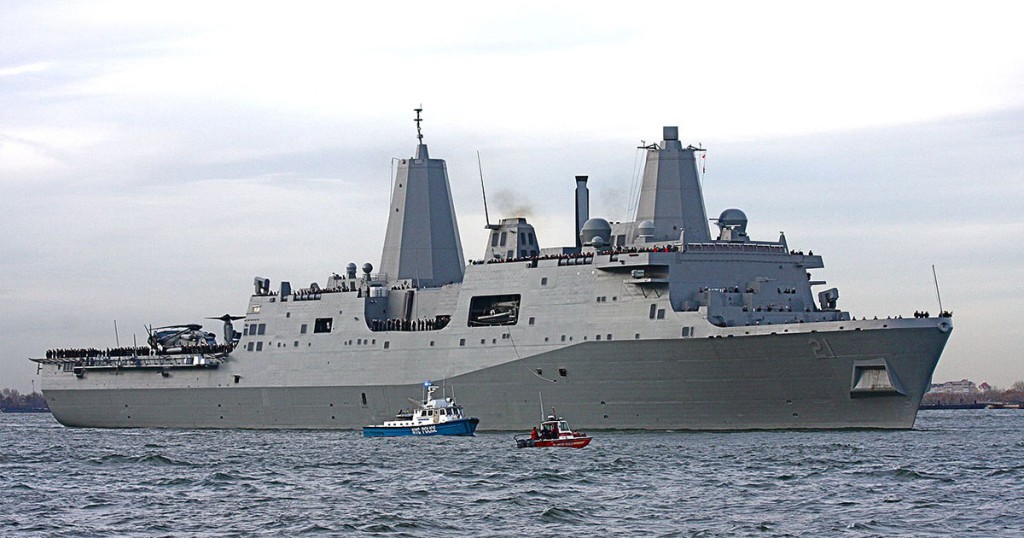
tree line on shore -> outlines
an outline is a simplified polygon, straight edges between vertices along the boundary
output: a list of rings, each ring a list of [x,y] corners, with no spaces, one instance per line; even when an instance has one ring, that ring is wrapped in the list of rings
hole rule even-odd
[[[988,390],[969,393],[929,393],[925,394],[922,401],[922,405],[955,405],[989,403],[1014,404],[1024,404],[1024,381],[1017,381],[1009,389],[992,388]]]
[[[17,412],[20,411],[48,411],[48,407],[42,394],[34,391],[29,394],[22,394],[15,389],[8,388],[0,389],[0,410]]]

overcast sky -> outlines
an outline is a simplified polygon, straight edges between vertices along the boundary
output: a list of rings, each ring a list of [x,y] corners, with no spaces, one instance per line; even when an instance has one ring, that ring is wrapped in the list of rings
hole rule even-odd
[[[320,4],[287,3],[0,2],[0,386],[31,390],[36,366],[26,359],[57,347],[114,347],[116,319],[121,345],[145,341],[144,324],[165,325],[245,310],[255,274],[302,287],[342,270],[349,261],[380,263],[393,159],[411,157],[416,143],[412,108],[424,105],[424,134],[433,158],[446,158],[466,257],[481,258],[485,239],[476,152],[481,154],[492,218],[526,215],[544,247],[572,244],[573,175],[590,175],[591,215],[627,221],[639,143],[660,140],[662,125],[679,125],[681,140],[709,147],[704,185],[709,216],[735,206],[747,212],[753,239],[774,241],[783,230],[791,248],[823,254],[826,267],[813,275],[840,289],[839,305],[858,317],[910,316],[916,310],[939,311],[931,269],[936,268],[943,307],[953,311],[955,329],[934,376],[935,382],[965,378],[1004,387],[1024,378],[1024,333],[1014,316],[1024,308],[1024,41],[1020,36],[1020,8],[1013,2],[795,2],[672,2],[606,8],[593,1],[494,5],[485,2]]]

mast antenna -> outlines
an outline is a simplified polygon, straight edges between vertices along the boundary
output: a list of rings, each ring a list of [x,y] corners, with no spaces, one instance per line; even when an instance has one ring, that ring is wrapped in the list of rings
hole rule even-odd
[[[939,291],[939,287],[936,274],[935,265],[933,264],[932,266],[933,278],[936,290],[937,299],[938,299],[940,313],[944,311],[942,307],[941,296]]]
[[[420,107],[413,110],[416,112],[416,116],[415,121],[417,128],[417,138],[420,144],[422,144],[423,136],[421,130],[421,122],[423,121],[420,115],[423,109],[421,104]]]
[[[478,162],[478,166],[481,184],[481,188],[483,197],[483,201],[485,213],[485,218],[486,228],[488,229],[492,228],[489,222],[489,217],[486,198],[486,193],[484,185],[484,181],[482,171],[482,165],[481,160],[480,153],[481,152],[477,151]]]

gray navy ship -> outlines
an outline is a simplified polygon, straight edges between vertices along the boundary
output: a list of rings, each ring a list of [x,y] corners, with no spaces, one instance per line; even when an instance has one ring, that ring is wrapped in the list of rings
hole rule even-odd
[[[576,245],[541,249],[540,237],[524,217],[504,218],[490,225],[482,259],[465,263],[445,161],[429,157],[416,110],[417,144],[413,157],[398,161],[379,269],[354,263],[305,289],[257,276],[244,317],[223,315],[223,342],[197,324],[152,329],[147,346],[112,349],[53,349],[39,359],[43,393],[55,418],[64,425],[83,427],[254,428],[356,429],[380,422],[421,395],[425,380],[449,387],[480,420],[480,430],[524,430],[535,424],[541,406],[553,407],[584,429],[729,430],[762,429],[913,428],[920,402],[952,329],[951,315],[856,319],[837,307],[839,293],[809,273],[824,266],[820,256],[789,249],[784,236],[764,242],[747,236],[747,217],[738,209],[724,209],[716,219],[707,218],[696,162],[700,148],[682,145],[676,127],[664,127],[662,142],[645,146],[646,160],[634,221],[614,222],[589,216],[587,176],[576,176]]]

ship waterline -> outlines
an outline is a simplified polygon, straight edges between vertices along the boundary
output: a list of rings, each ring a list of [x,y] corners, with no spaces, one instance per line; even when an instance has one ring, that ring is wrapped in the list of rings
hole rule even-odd
[[[541,248],[536,230],[520,216],[491,224],[483,258],[465,263],[444,161],[430,158],[421,133],[414,158],[399,160],[379,273],[367,262],[359,275],[355,262],[310,288],[294,289],[284,280],[273,290],[268,278],[256,277],[240,332],[231,324],[244,316],[223,315],[224,343],[195,323],[150,329],[149,347],[50,351],[39,360],[43,392],[57,421],[74,427],[252,428],[357,428],[389,418],[410,399],[419,400],[425,380],[450,387],[480,420],[479,430],[523,430],[535,424],[543,406],[554,406],[583,429],[677,429],[710,430],[852,428],[910,428],[952,328],[951,315],[856,319],[837,307],[839,292],[813,279],[811,271],[824,267],[821,256],[790,249],[783,234],[775,241],[752,241],[744,212],[729,207],[716,220],[717,236],[710,231],[694,156],[703,149],[681,145],[674,127],[665,127],[662,143],[645,146],[646,162],[635,221],[619,223],[589,216],[587,177],[576,176],[576,246]]]

